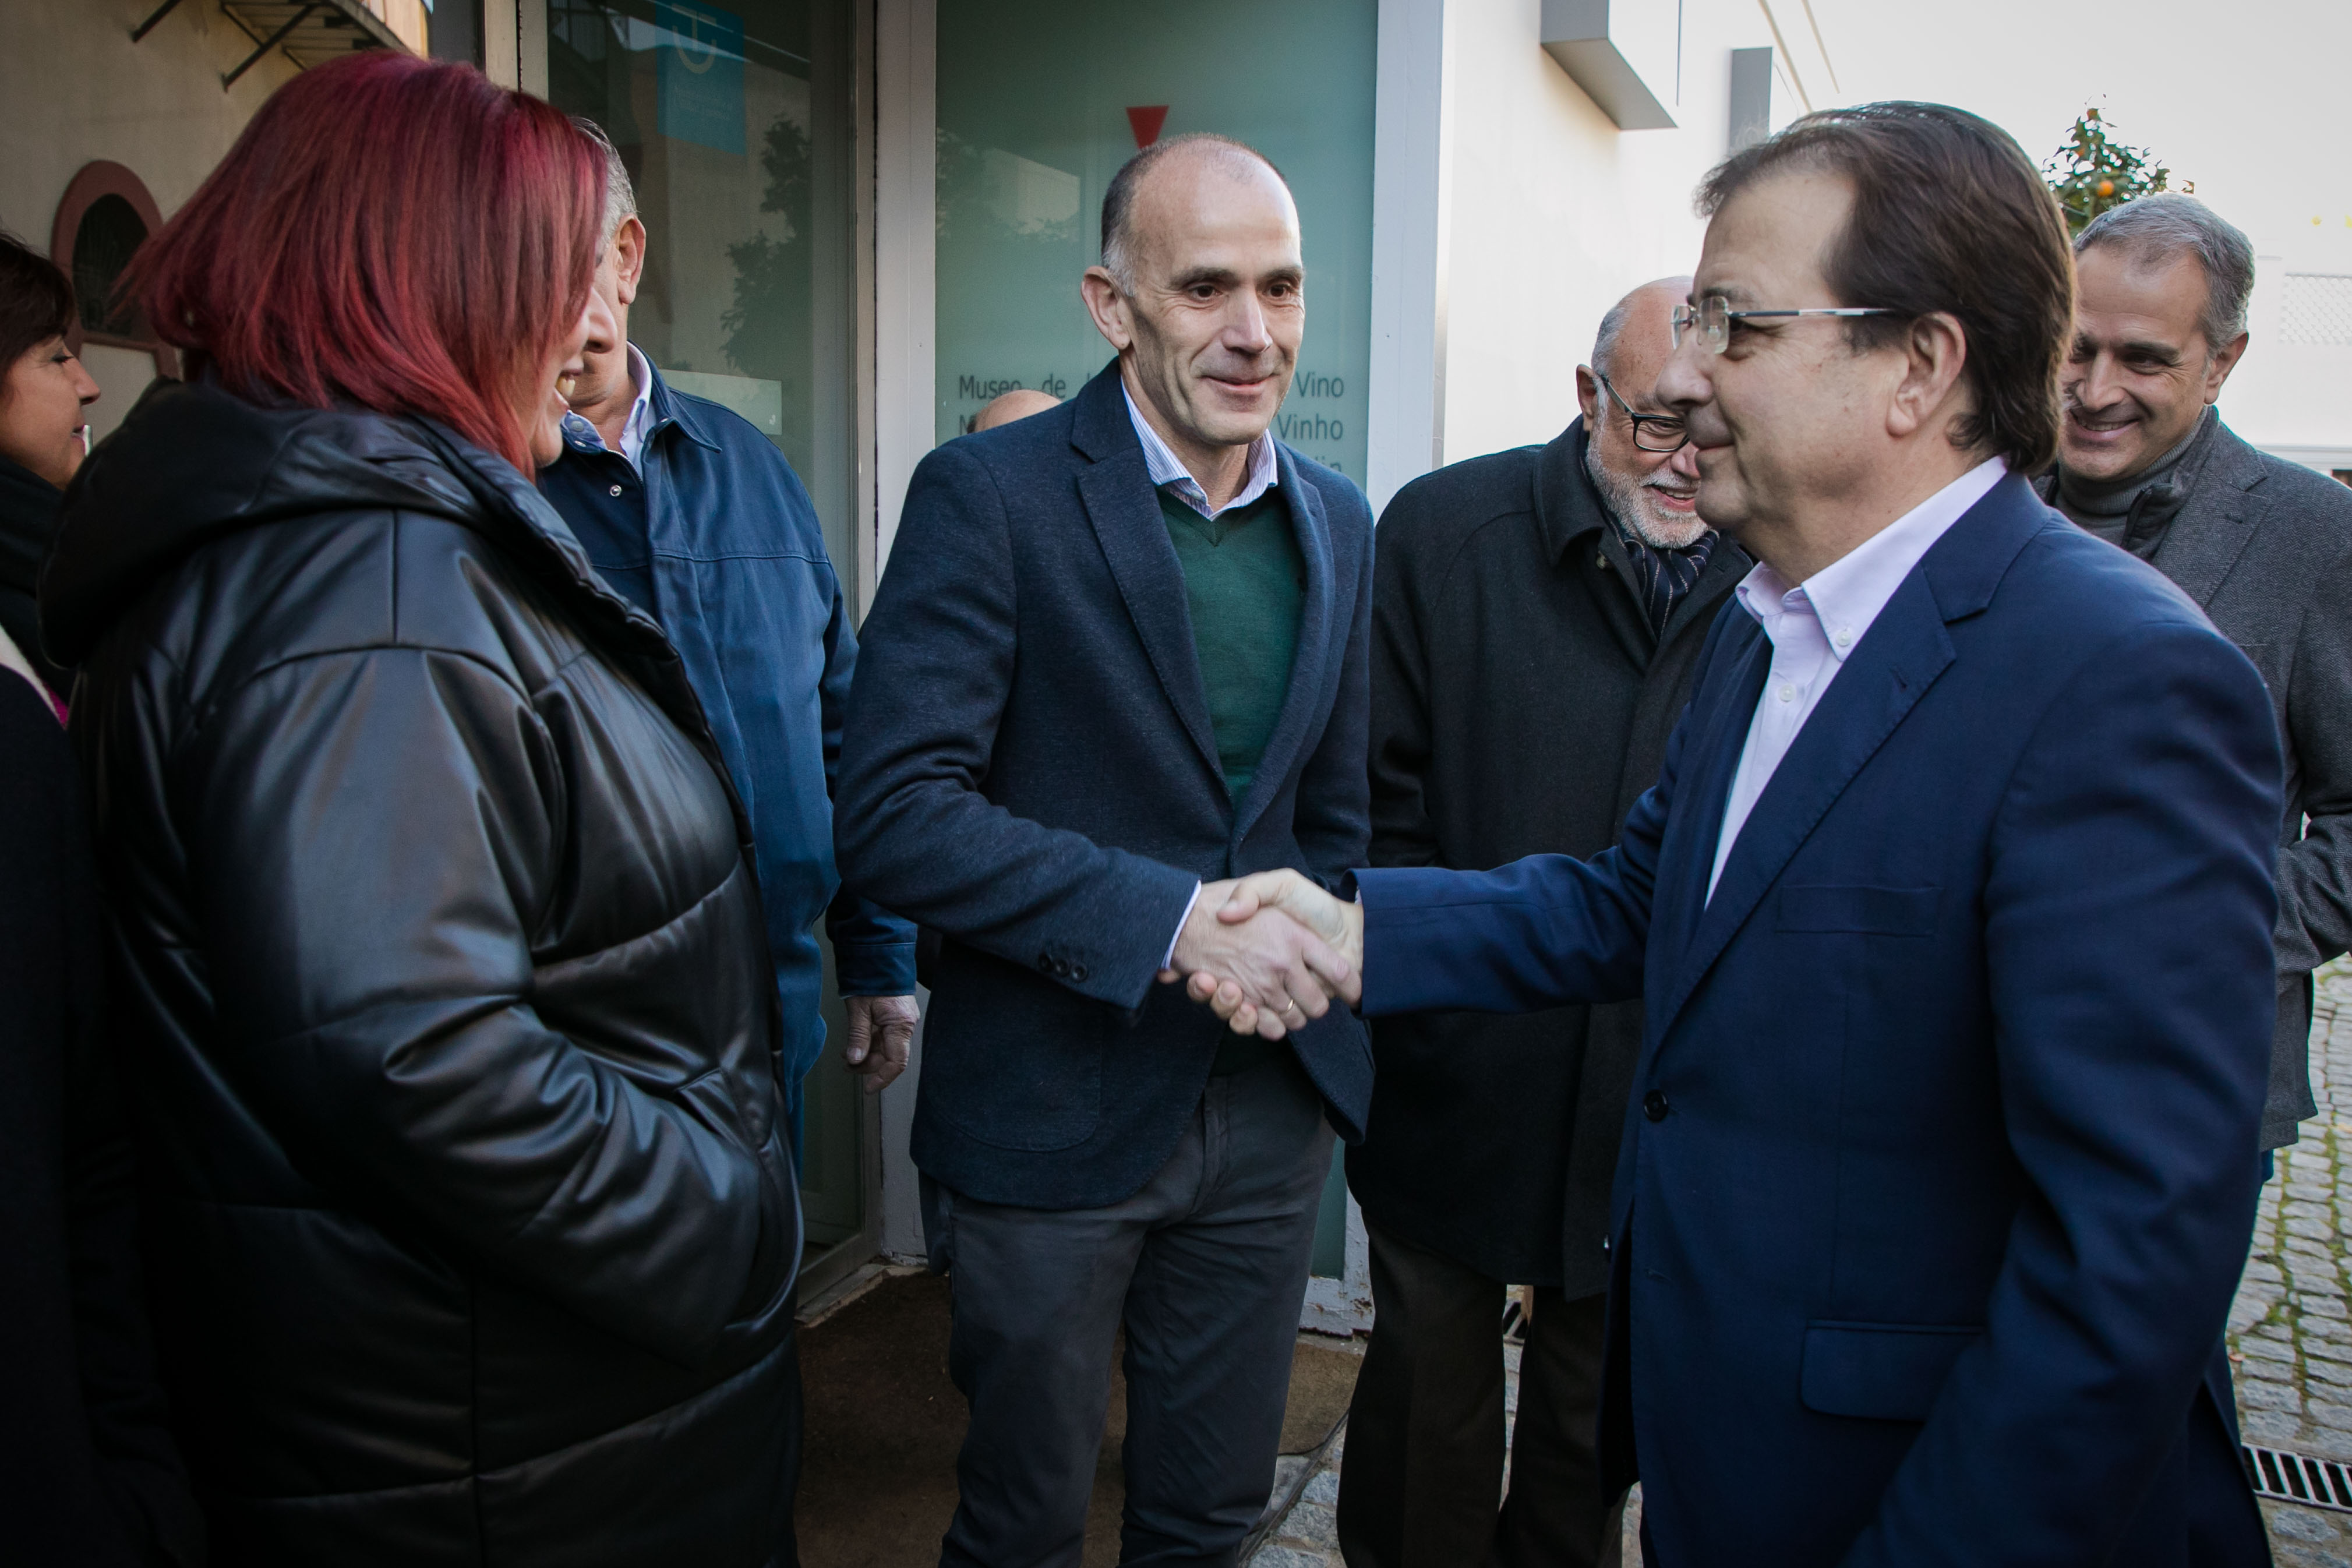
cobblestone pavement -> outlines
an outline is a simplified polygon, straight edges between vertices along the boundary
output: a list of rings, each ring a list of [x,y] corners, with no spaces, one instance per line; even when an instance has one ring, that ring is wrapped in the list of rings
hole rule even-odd
[[[2352,1319],[2347,1319],[2352,1276],[2344,1237],[2352,1215],[2352,966],[2340,963],[2322,972],[2315,1003],[2309,1066],[2318,1115],[2303,1125],[2299,1143],[2278,1152],[2276,1176],[2264,1189],[2251,1257],[2229,1322],[2242,1435],[2251,1442],[2352,1462]],[[2265,1501],[2263,1507],[2280,1568],[2352,1568],[2352,1515]]]
[[[1336,1506],[1345,1434],[1343,1429],[1323,1458],[1288,1512],[1249,1561],[1249,1568],[1344,1568],[1336,1535]],[[1278,1472],[1275,1497],[1285,1495],[1294,1472],[1286,1468]],[[1295,1463],[1286,1458],[1283,1462],[1286,1467]]]
[[[2352,1463],[2352,1266],[2344,1237],[2352,1226],[2352,963],[2341,962],[2322,972],[2315,1004],[2309,1065],[2318,1115],[2303,1126],[2300,1142],[2279,1152],[2275,1177],[2263,1190],[2252,1253],[2229,1322],[2242,1427],[2248,1441]],[[1289,1510],[1252,1560],[1252,1568],[1342,1568],[1333,1523],[1344,1431]],[[2352,1568],[2352,1515],[2287,1504],[2263,1503],[2279,1568]],[[1634,1534],[1638,1498],[1628,1520],[1625,1562],[1639,1564]],[[1517,1351],[1507,1352],[1511,1404],[1517,1403]],[[1285,1472],[1276,1496],[1286,1494],[1293,1473]]]

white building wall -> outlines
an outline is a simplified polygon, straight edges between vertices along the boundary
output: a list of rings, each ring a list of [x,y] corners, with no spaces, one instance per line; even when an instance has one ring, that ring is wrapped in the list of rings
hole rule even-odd
[[[2218,402],[2221,416],[2239,436],[2266,450],[2324,470],[2352,469],[2352,217],[2336,226],[2313,225],[2309,233],[2257,258],[2256,284],[2249,312],[2249,346]]]
[[[129,37],[161,0],[19,0],[0,6],[0,102],[12,106],[4,157],[0,157],[0,226],[47,255],[58,205],[74,174],[92,160],[119,163],[141,176],[166,218],[192,195],[268,94],[297,71],[282,53],[272,52],[225,91],[221,78],[250,55],[255,44],[209,0],[184,0],[137,45]],[[153,374],[153,360],[143,353],[92,345],[84,360],[103,393],[90,415],[93,437],[110,432]]]
[[[1664,14],[1633,22],[1680,22],[1679,84],[1649,54],[1644,69],[1667,79],[1647,83],[1676,121],[1675,129],[1621,132],[1540,46],[1540,0],[1454,0],[1449,19],[1453,58],[1450,245],[1443,367],[1443,452],[1445,462],[1553,437],[1577,415],[1573,370],[1589,357],[1594,331],[1606,310],[1633,286],[1694,268],[1704,226],[1691,213],[1691,194],[1701,176],[1727,153],[1731,49],[1775,42],[1759,7],[1718,0],[1612,0],[1612,9]],[[1801,111],[1782,79],[1775,79],[1772,110],[1775,129]]]

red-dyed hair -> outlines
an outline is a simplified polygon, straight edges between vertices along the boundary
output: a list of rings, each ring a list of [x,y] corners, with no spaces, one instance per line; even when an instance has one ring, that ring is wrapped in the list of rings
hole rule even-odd
[[[530,473],[524,408],[536,400],[534,382],[583,310],[593,279],[605,170],[600,148],[544,100],[495,87],[473,67],[385,51],[362,53],[302,73],[276,91],[190,201],[141,249],[125,281],[161,336],[215,371],[228,389],[266,401],[428,415]]]

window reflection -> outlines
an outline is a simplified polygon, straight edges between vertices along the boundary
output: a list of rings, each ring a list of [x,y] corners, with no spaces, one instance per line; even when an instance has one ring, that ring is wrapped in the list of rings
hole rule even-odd
[[[1376,5],[1370,0],[1208,0],[1153,8],[1087,0],[940,0],[938,14],[937,439],[951,439],[982,404],[1017,384],[1067,397],[1112,357],[1081,305],[1077,279],[1097,253],[1099,202],[1111,175],[1139,147],[1162,136],[1207,130],[1254,144],[1283,170],[1301,210],[1308,323],[1297,376],[1275,426],[1277,437],[1361,481],[1365,468]]]
[[[677,388],[728,405],[774,439],[811,490],[845,582],[854,570],[852,130],[848,121],[849,8],[807,0],[732,0],[728,7],[686,0],[549,0],[549,96],[561,109],[594,120],[615,142],[633,178],[649,240],[646,276],[630,318],[631,335]]]

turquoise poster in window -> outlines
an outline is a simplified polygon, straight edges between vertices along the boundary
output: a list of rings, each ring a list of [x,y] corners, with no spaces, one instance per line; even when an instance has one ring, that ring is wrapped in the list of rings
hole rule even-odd
[[[654,21],[658,39],[658,130],[662,135],[738,155],[745,153],[744,96],[744,26],[739,14],[688,0],[656,0]]]
[[[1274,426],[1277,437],[1361,482],[1365,469],[1377,0],[1204,0],[1155,7],[1092,0],[940,0],[938,17],[937,439],[951,439],[986,400],[1016,384],[1066,397],[1113,357],[1082,306],[1077,279],[1099,254],[1099,207],[1108,182],[1128,157],[1157,137],[1208,131],[1241,140],[1266,155],[1285,175],[1299,208],[1307,279],[1307,329],[1292,387]]]

